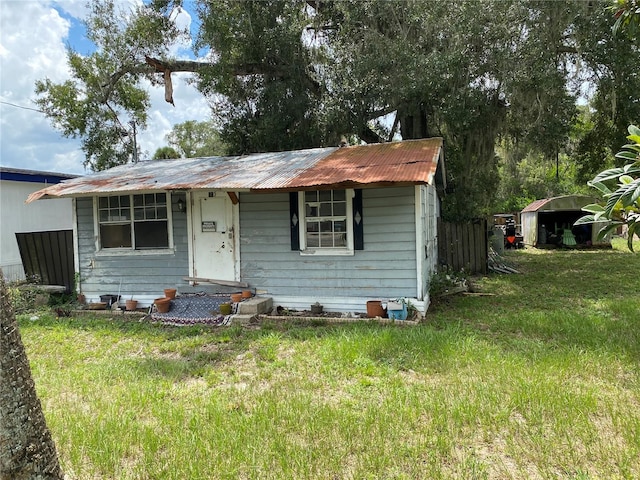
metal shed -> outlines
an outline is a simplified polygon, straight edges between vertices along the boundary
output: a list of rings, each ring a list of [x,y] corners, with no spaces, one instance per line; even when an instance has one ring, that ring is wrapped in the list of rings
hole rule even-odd
[[[586,205],[598,202],[595,197],[576,195],[561,196],[537,200],[533,202],[523,209],[521,213],[522,234],[525,245],[543,248],[557,246],[583,246],[610,245],[610,238],[608,237],[601,241],[596,240],[600,229],[606,223],[598,223],[591,225],[574,226],[575,221],[587,213],[581,210]]]

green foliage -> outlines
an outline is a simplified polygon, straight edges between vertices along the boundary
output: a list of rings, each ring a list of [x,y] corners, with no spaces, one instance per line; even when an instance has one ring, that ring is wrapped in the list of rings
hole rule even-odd
[[[205,122],[187,121],[182,123],[174,125],[173,129],[166,137],[166,139],[175,151],[179,152],[178,156],[172,158],[184,157],[187,158],[216,156],[225,155],[226,149],[220,138],[220,133],[212,122]]]
[[[175,159],[180,158],[180,154],[172,147],[168,146],[164,146],[157,149],[152,158],[153,160],[164,159]]]
[[[304,2],[293,0],[268,0],[257,2],[230,0],[197,3],[200,28],[194,46],[203,62],[179,62],[170,56],[169,45],[181,35],[167,18],[180,1],[158,0],[136,9],[132,15],[119,15],[113,1],[93,3],[87,32],[99,51],[87,57],[68,52],[74,79],[59,86],[45,79],[37,83],[38,103],[62,134],[81,137],[89,165],[96,170],[128,161],[132,154],[131,136],[123,136],[131,119],[144,129],[149,100],[140,80],[162,81],[145,62],[145,55],[164,60],[172,72],[193,72],[194,82],[212,106],[212,115],[223,145],[201,145],[202,138],[218,140],[217,134],[199,136],[192,121],[170,143],[183,156],[278,151],[338,144],[342,136],[370,143],[389,140],[391,127],[380,120],[383,115],[395,114],[394,128],[406,139],[443,136],[445,144],[449,189],[442,216],[459,220],[489,213],[496,201],[499,161],[494,148],[499,141],[513,140],[534,158],[549,162],[564,153],[573,164],[566,169],[585,178],[602,168],[603,153],[616,143],[615,128],[640,116],[640,104],[634,100],[640,84],[635,46],[610,33],[615,20],[605,1],[564,0],[556,2],[488,0],[482,2],[364,1]],[[593,86],[592,121],[576,142],[570,136],[576,121],[576,102],[586,81]],[[512,204],[518,204],[540,191],[532,184]],[[554,190],[567,191],[563,184]]]
[[[631,162],[622,167],[611,168],[601,172],[587,184],[598,190],[606,200],[600,204],[587,205],[583,210],[590,213],[578,220],[575,225],[605,221],[610,222],[599,231],[599,238],[603,237],[608,233],[622,225],[626,225],[628,238],[628,248],[633,251],[633,240],[635,233],[640,234],[640,129],[634,125],[629,125],[628,130],[629,134],[627,138],[631,143],[623,146],[621,151],[616,154],[616,158],[622,159],[626,162]]]
[[[492,210],[494,212],[514,212],[519,211],[535,200],[570,194],[586,194],[588,189],[584,183],[578,182],[577,166],[566,153],[559,154],[557,159],[548,159],[533,150],[524,150],[524,146],[508,142],[504,142],[498,150],[500,158],[498,169],[500,184],[498,188]]]
[[[19,288],[19,286],[14,284],[15,285],[8,285],[7,288],[8,295],[16,315],[30,312],[37,309],[36,298],[39,293],[36,289]]]
[[[611,8],[615,13],[616,20],[613,31],[616,35],[621,31],[625,31],[625,33],[632,37],[640,32],[640,2],[637,0],[615,0],[614,4]]]
[[[461,287],[465,289],[468,285],[468,274],[464,270],[458,271],[453,271],[452,269],[444,268],[433,273],[429,281],[429,295],[434,300],[438,297],[448,293],[454,289]]]

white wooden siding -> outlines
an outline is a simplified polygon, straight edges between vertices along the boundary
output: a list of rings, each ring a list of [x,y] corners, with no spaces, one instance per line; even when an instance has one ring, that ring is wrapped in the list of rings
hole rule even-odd
[[[381,298],[415,297],[417,285],[416,272],[416,235],[413,187],[363,189],[364,250],[355,252],[353,256],[334,256],[306,257],[290,249],[289,204],[289,194],[242,194],[240,200],[240,238],[241,278],[253,287],[275,296],[303,296],[309,298],[352,297]]]
[[[163,288],[173,288],[177,285],[188,285],[181,279],[189,274],[188,255],[187,217],[185,213],[173,212],[173,233],[174,249],[173,253],[153,255],[107,255],[103,252],[96,254],[92,198],[78,198],[76,202],[78,223],[77,227],[78,241],[78,255],[83,292],[87,297],[87,301],[99,301],[100,295],[121,293],[123,301],[132,296],[144,306],[151,304],[154,298],[163,296]],[[176,202],[178,197],[174,194],[172,203]]]

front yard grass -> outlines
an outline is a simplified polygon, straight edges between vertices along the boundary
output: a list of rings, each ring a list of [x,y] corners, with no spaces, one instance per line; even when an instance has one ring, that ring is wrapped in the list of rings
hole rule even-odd
[[[473,281],[476,288],[496,296],[455,296],[432,306],[423,325],[405,328],[363,322],[343,325],[266,322],[255,328],[169,327],[115,318],[55,318],[51,315],[20,316],[20,326],[45,414],[58,448],[64,470],[70,479],[383,479],[639,478],[640,472],[640,256],[617,247],[612,250],[582,251],[517,251],[507,253],[522,275],[492,275]]]

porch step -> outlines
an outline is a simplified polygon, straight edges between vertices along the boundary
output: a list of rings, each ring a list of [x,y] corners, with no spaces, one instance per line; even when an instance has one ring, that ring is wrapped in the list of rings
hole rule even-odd
[[[255,315],[268,313],[272,311],[273,305],[273,301],[271,297],[255,297],[239,303],[238,308],[238,315]]]

